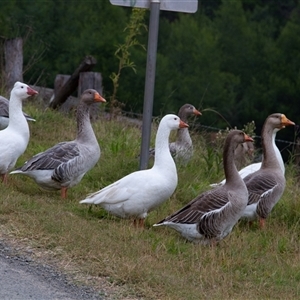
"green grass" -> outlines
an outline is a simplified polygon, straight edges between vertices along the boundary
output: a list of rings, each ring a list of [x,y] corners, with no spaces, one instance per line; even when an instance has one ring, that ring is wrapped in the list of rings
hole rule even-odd
[[[218,171],[218,158],[207,152],[203,134],[193,134],[195,154],[188,166],[178,168],[179,184],[173,196],[155,211],[149,214],[144,230],[134,228],[129,220],[119,219],[108,214],[99,207],[93,206],[90,211],[88,206],[78,204],[86,195],[103,187],[129,173],[138,169],[141,133],[140,129],[130,124],[100,119],[93,124],[102,152],[99,162],[83,179],[80,184],[69,190],[68,199],[62,200],[59,192],[44,192],[29,178],[11,174],[8,186],[1,185],[2,193],[0,204],[0,231],[2,235],[31,247],[36,255],[57,260],[64,271],[70,272],[70,266],[76,269],[75,274],[83,274],[82,278],[92,278],[96,283],[101,279],[115,289],[121,289],[113,299],[269,299],[295,299],[300,297],[300,215],[299,184],[290,166],[287,171],[287,187],[284,195],[267,220],[266,228],[261,231],[255,223],[251,228],[245,221],[237,224],[232,233],[215,248],[197,245],[187,242],[176,232],[167,228],[154,228],[152,225],[191,200],[196,195],[208,189],[209,184],[223,177],[223,173]],[[31,137],[27,150],[17,162],[17,167],[33,155],[63,140],[71,140],[75,135],[75,124],[74,115],[66,116],[50,110],[42,111],[33,106],[27,105],[25,111],[35,117],[36,123],[30,123]],[[153,146],[155,135],[154,130],[150,141]]]

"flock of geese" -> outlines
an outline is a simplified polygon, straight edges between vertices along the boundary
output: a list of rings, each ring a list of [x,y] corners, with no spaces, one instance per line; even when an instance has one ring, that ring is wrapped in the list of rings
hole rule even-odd
[[[284,163],[275,142],[276,133],[285,126],[296,125],[281,113],[274,113],[267,117],[261,131],[263,157],[262,162],[238,171],[234,160],[236,148],[244,143],[253,142],[253,139],[240,130],[231,130],[226,137],[223,150],[223,161],[225,178],[222,182],[213,185],[213,188],[197,196],[182,208],[153,225],[173,228],[189,241],[204,244],[215,244],[229,234],[239,219],[258,220],[262,229],[266,219],[283,194],[286,185]],[[24,83],[16,82],[10,94],[10,101],[0,96],[0,173],[3,184],[7,183],[8,174],[21,174],[31,177],[41,188],[49,190],[61,190],[61,198],[67,198],[67,189],[79,183],[85,174],[94,167],[100,157],[101,151],[90,121],[89,109],[93,102],[107,102],[96,90],[88,89],[82,93],[77,110],[77,134],[75,140],[61,142],[43,152],[35,155],[18,168],[14,169],[18,159],[26,150],[30,135],[27,121],[36,121],[22,111],[22,100],[39,93]],[[149,155],[154,156],[153,168],[133,172],[100,190],[89,195],[79,203],[99,205],[115,216],[132,219],[136,226],[144,227],[144,221],[149,212],[157,208],[174,193],[178,182],[176,163],[181,160],[186,164],[192,156],[193,152],[192,140],[189,134],[187,120],[190,115],[202,115],[193,105],[186,104],[180,108],[178,115],[168,114],[161,119],[157,131],[155,142],[155,149],[150,149]],[[177,130],[177,141],[169,144],[169,137],[172,130]]]

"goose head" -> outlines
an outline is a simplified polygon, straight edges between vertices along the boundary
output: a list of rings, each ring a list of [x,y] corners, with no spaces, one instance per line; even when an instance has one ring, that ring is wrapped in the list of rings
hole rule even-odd
[[[202,113],[196,109],[193,105],[189,104],[184,104],[180,109],[178,113],[178,116],[185,122],[186,122],[188,117],[194,115],[198,116],[202,115]]]
[[[167,114],[169,115],[164,116],[161,121],[162,124],[166,124],[167,127],[171,130],[176,130],[182,128],[187,128],[190,126],[183,121],[176,115],[172,114]]]
[[[275,113],[273,114],[272,114],[267,118],[265,123],[272,127],[275,133],[287,126],[291,125],[295,125],[295,123],[288,119],[284,114],[279,113]]]
[[[93,103],[102,102],[106,102],[106,101],[96,90],[92,89],[88,89],[84,91],[81,97],[81,101],[89,105]]]
[[[240,130],[231,130],[228,134],[226,138],[226,141],[236,145],[241,144],[248,142],[253,142],[254,140],[249,136],[242,131]]]
[[[35,90],[29,87],[27,84],[17,81],[14,85],[14,86],[11,92],[11,96],[15,96],[23,100],[31,96],[38,94],[39,93]]]

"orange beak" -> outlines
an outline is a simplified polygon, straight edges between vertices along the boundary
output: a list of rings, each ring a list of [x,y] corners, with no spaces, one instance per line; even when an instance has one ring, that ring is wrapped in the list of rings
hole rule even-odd
[[[196,109],[193,110],[194,115],[202,115],[202,113]]]
[[[95,93],[94,98],[95,102],[106,102],[106,101],[99,93]]]
[[[251,137],[246,134],[244,134],[245,143],[246,142],[250,141],[248,142],[254,142],[254,141]]]
[[[296,124],[290,120],[283,114],[281,116],[281,128],[285,128],[285,126],[294,125]]]
[[[181,120],[180,121],[179,128],[187,128],[190,126]]]

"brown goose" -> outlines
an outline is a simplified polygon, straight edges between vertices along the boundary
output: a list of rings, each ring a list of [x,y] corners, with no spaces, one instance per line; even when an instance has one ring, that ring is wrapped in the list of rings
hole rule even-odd
[[[202,193],[181,209],[153,226],[166,225],[180,232],[188,240],[205,244],[213,243],[224,238],[231,232],[233,227],[242,215],[248,200],[248,192],[245,184],[238,172],[234,162],[234,151],[238,144],[248,141],[254,140],[239,130],[233,130],[229,132],[225,142],[223,154],[223,160],[226,182],[224,185]]]
[[[90,115],[89,111],[92,104],[96,102],[107,102],[95,89],[88,89],[83,92],[77,110],[77,136],[75,140],[66,142],[59,143],[43,152],[37,154],[30,159],[21,167],[10,173],[13,174],[21,174],[26,175],[34,179],[37,184],[43,188],[49,190],[61,190],[61,198],[67,198],[67,189],[79,183],[87,171],[94,167],[100,157],[100,148],[92,127],[90,121]]]
[[[170,151],[172,156],[176,162],[179,162],[185,164],[190,160],[193,154],[193,147],[191,138],[189,132],[188,128],[180,128],[177,132],[176,141],[169,144]],[[179,109],[178,116],[183,122],[187,123],[189,117],[193,115],[199,116],[202,115],[201,112],[196,109],[193,105],[189,104],[185,104]],[[151,148],[149,152],[150,157],[154,156],[155,152],[155,148]]]
[[[264,227],[265,220],[281,197],[284,191],[286,183],[284,173],[282,170],[282,161],[281,154],[278,158],[278,149],[275,144],[275,136],[278,131],[288,125],[295,125],[295,123],[286,118],[285,114],[275,113],[267,117],[262,130],[262,144],[263,158],[261,168],[257,171],[249,175],[244,178],[249,194],[248,204],[243,214],[243,217],[249,220],[259,219],[260,227]]]

